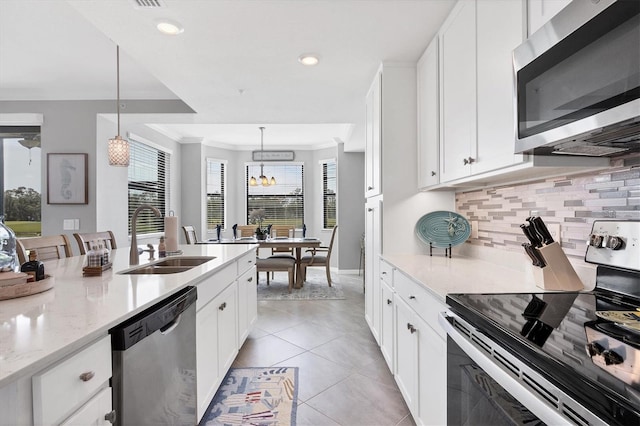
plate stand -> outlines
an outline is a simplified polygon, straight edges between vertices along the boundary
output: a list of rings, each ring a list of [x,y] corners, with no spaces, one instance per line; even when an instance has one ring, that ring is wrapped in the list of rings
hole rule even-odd
[[[447,248],[446,246],[444,249],[445,251],[445,257],[447,257],[451,258],[452,249],[452,245],[450,243]],[[429,243],[430,252],[430,256],[434,255],[433,254],[433,248],[434,248],[432,243]]]

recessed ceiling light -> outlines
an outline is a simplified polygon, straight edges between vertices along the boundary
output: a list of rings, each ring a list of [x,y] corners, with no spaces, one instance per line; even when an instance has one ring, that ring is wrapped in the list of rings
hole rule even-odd
[[[318,64],[319,60],[318,56],[314,54],[302,54],[298,59],[298,61],[304,65],[309,66],[313,66]]]
[[[157,29],[162,33],[168,35],[177,35],[183,33],[184,29],[181,25],[173,21],[167,20],[161,20],[156,23]]]

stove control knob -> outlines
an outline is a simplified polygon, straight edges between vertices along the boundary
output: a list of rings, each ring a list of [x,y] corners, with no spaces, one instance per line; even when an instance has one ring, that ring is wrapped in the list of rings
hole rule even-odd
[[[595,247],[595,248],[599,248],[603,246],[603,241],[604,239],[602,235],[591,234],[590,236],[589,245]]]
[[[600,355],[606,350],[603,346],[596,342],[592,342],[587,345],[587,349],[590,356],[591,357],[598,355]]]
[[[615,236],[610,236],[607,238],[606,245],[607,247],[613,250],[617,250],[623,247],[623,239],[619,237]]]
[[[624,360],[620,355],[615,352],[611,350],[605,350],[602,354],[604,358],[606,366],[607,365],[613,365],[622,364]]]

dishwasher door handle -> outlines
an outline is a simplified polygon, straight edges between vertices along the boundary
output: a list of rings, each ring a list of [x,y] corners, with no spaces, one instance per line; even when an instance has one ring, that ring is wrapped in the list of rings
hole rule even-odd
[[[165,326],[161,328],[160,329],[161,334],[165,335],[169,334],[179,325],[181,317],[182,317],[182,312],[175,320]]]

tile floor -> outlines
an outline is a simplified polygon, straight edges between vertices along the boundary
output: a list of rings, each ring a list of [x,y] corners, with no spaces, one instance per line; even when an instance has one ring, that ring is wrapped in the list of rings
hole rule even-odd
[[[236,358],[233,367],[299,366],[299,380],[297,426],[320,425],[407,426],[415,424],[364,318],[364,299],[362,278],[357,275],[341,275],[333,274],[333,278],[342,286],[346,300],[262,301],[258,302],[258,319],[255,327]],[[265,285],[262,275],[260,285]]]

